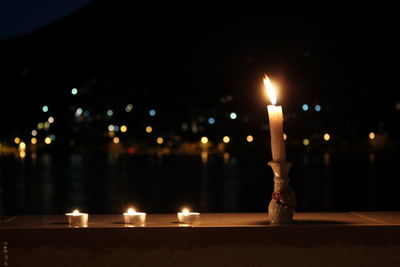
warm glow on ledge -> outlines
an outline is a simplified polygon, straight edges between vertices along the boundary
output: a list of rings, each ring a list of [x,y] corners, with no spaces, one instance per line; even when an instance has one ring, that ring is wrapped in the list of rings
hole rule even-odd
[[[327,133],[325,133],[323,137],[325,141],[329,141],[330,139],[330,135]]]
[[[248,135],[246,139],[248,143],[249,142],[250,143],[251,141],[252,143],[254,139],[252,135]]]
[[[14,142],[16,143],[14,144],[19,144],[21,141],[19,137],[15,137]]]
[[[204,136],[204,137],[201,138],[201,143],[206,144],[208,143],[208,138]]]
[[[263,81],[266,89],[267,96],[269,97],[269,98],[272,104],[272,105],[276,105],[277,99],[277,94],[276,89],[275,89],[267,75],[266,74]]]
[[[33,144],[37,144],[37,138],[33,137],[31,139],[31,143]]]

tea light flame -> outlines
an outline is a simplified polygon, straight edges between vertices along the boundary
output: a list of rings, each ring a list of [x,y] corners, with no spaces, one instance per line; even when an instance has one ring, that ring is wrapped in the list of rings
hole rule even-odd
[[[271,101],[272,105],[276,105],[277,100],[277,96],[276,89],[275,89],[267,75],[266,74],[263,81],[266,89],[266,92]]]
[[[131,208],[130,207],[127,211],[127,214],[131,215],[136,213],[135,209]]]
[[[78,209],[75,209],[72,213],[72,215],[80,215],[80,213]]]
[[[188,215],[190,212],[190,210],[186,208],[185,207],[182,211],[182,212],[184,215]]]

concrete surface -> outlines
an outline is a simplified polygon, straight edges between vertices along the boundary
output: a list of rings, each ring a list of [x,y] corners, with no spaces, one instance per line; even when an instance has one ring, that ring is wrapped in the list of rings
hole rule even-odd
[[[177,223],[176,214],[148,214],[146,227],[130,227],[124,224],[122,215],[90,215],[88,228],[75,228],[65,224],[63,215],[32,216],[20,216],[9,222],[0,224],[0,240],[3,246],[1,263],[11,266],[323,266],[400,266],[400,212],[350,212],[348,213],[295,213],[295,223],[291,225],[269,226],[267,213],[255,213],[201,214],[201,223],[193,227]]]

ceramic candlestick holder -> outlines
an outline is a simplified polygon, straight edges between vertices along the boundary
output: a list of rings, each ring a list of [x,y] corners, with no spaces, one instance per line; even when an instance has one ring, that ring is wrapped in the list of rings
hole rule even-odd
[[[292,163],[280,161],[271,161],[267,164],[272,168],[274,176],[274,191],[272,195],[272,198],[269,204],[268,211],[269,219],[271,224],[291,224],[293,221],[293,217],[296,204],[296,200],[294,192],[289,185],[289,180],[288,173]]]

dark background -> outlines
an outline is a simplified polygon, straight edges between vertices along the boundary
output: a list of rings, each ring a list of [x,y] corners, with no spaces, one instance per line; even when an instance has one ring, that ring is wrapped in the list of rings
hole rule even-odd
[[[165,4],[155,1],[113,2],[96,0],[63,18],[24,35],[18,35],[1,41],[2,75],[3,92],[9,97],[2,97],[3,104],[22,101],[29,111],[35,105],[49,101],[65,103],[70,88],[82,86],[96,79],[95,94],[90,94],[89,101],[95,103],[123,102],[128,98],[147,96],[159,104],[171,108],[171,102],[185,106],[196,104],[212,105],[220,95],[233,94],[241,106],[250,105],[263,109],[264,99],[260,99],[261,78],[265,72],[281,84],[283,97],[281,101],[289,109],[303,103],[316,102],[351,109],[351,115],[360,120],[376,122],[382,117],[376,110],[391,109],[398,102],[396,82],[397,62],[399,57],[395,6],[385,2],[376,5],[316,6],[308,5],[288,8],[255,2],[225,5],[210,4],[202,1],[184,1],[179,4]],[[29,18],[19,13],[21,22]],[[22,3],[20,9],[28,9]]]
[[[66,173],[85,173],[87,189],[80,191],[83,195],[101,188],[107,175],[95,172],[95,163],[88,164],[88,170],[74,172],[71,157],[76,154],[89,158],[107,154],[107,145],[111,140],[104,134],[110,123],[128,125],[128,133],[120,138],[124,149],[134,146],[153,148],[157,135],[171,141],[168,146],[179,147],[184,142],[196,142],[206,134],[215,145],[226,134],[233,139],[227,149],[244,171],[232,170],[228,176],[243,179],[249,171],[257,169],[252,186],[260,185],[257,179],[270,175],[266,166],[255,163],[270,161],[266,107],[268,103],[263,94],[262,77],[266,73],[279,84],[280,96],[278,103],[284,107],[289,160],[295,163],[293,176],[297,176],[300,196],[312,195],[319,187],[310,181],[307,187],[299,181],[308,175],[317,180],[321,173],[303,173],[312,166],[323,171],[325,152],[337,160],[337,173],[330,168],[325,174],[338,181],[340,174],[352,170],[345,179],[370,174],[371,161],[378,159],[380,166],[372,172],[366,196],[357,192],[364,180],[353,179],[345,190],[348,202],[341,198],[343,184],[336,187],[328,182],[321,185],[328,192],[309,202],[300,202],[299,210],[371,210],[398,209],[399,201],[394,197],[399,176],[392,166],[398,163],[400,98],[398,92],[399,48],[396,6],[391,2],[357,5],[339,3],[335,5],[285,4],[279,6],[268,2],[210,3],[203,1],[184,1],[177,3],[166,3],[155,1],[60,1],[56,6],[45,1],[32,5],[25,0],[1,10],[3,34],[0,41],[1,95],[0,100],[1,144],[12,146],[16,136],[29,141],[31,130],[51,114],[55,119],[50,132],[58,137],[50,146],[41,146],[38,150],[39,159],[47,155],[57,158],[61,165],[51,164],[51,185],[58,179],[72,180]],[[63,192],[56,205],[41,210],[39,200],[35,208],[27,208],[25,204],[16,205],[13,192],[24,195],[12,181],[22,167],[25,171],[21,181],[26,182],[33,173],[30,166],[18,167],[17,160],[4,155],[2,173],[4,210],[9,213],[21,212],[30,213],[60,212],[74,205],[84,205],[98,212],[115,212],[115,208],[67,199],[68,189],[63,183],[54,186]],[[229,208],[214,203],[196,206],[206,211],[252,211],[261,209],[260,199],[247,202],[235,198]],[[166,161],[159,167],[151,165],[153,155],[148,157],[150,167],[159,170],[148,177],[175,177],[176,173],[161,170],[170,166],[178,167],[188,160],[197,166],[196,160],[185,157]],[[175,209],[176,202],[156,207],[157,200],[148,200],[154,212],[169,212]],[[196,133],[182,132],[182,124],[198,123],[204,130]],[[218,186],[187,189],[190,193],[215,192],[223,194]],[[73,114],[79,106],[91,113],[87,119],[77,120]],[[251,199],[252,190],[244,191],[242,182],[235,184],[244,199]],[[312,205],[330,194],[335,201],[328,205]],[[143,129],[148,124],[156,125],[153,137],[146,135]],[[256,139],[250,148],[242,140],[251,133]],[[219,171],[205,175],[209,179],[218,179],[223,171],[216,166]],[[126,115],[124,108],[129,103],[133,104],[135,112]],[[128,167],[124,175],[146,174]],[[120,206],[132,200],[128,194],[119,198]],[[187,177],[200,169],[181,168]],[[232,122],[227,116],[233,111],[238,113],[238,119]],[[385,179],[388,188],[377,189],[380,179]],[[210,115],[217,120],[213,127],[205,122]],[[378,200],[389,196],[391,205],[385,205]],[[330,142],[324,142],[322,136],[327,131],[331,136]],[[156,117],[150,118],[147,112],[153,108],[157,111]],[[347,162],[359,162],[359,173]],[[77,96],[71,96],[71,87],[80,89]],[[104,115],[109,108],[116,114],[111,118]],[[377,140],[368,140],[369,132],[377,134]],[[95,196],[103,200],[107,190],[101,191]],[[310,146],[304,147],[302,143],[304,138],[310,139]],[[42,105],[49,105],[49,113],[43,114]],[[322,105],[321,113],[314,110],[315,104]],[[311,109],[306,112],[301,108],[305,102]],[[264,184],[270,186],[272,180],[267,177]],[[109,179],[118,179],[122,176],[116,174]],[[43,193],[31,188],[28,192]],[[100,175],[98,183],[93,177]],[[32,160],[28,154],[25,162]],[[373,200],[365,201],[372,194]],[[173,184],[182,184],[178,179]],[[182,189],[171,189],[174,193]],[[144,178],[139,175],[138,182]],[[272,190],[268,187],[265,194]]]

